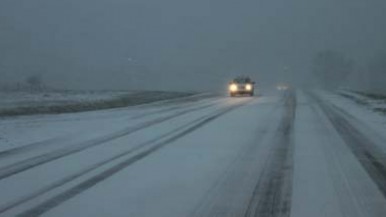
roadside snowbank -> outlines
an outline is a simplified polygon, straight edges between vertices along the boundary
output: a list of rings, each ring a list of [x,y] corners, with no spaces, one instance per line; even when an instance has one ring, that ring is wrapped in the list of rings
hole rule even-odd
[[[169,92],[157,91],[76,91],[57,91],[55,92],[0,92],[0,116],[30,115],[35,114],[50,114],[74,112],[86,111],[123,107],[148,103],[156,101],[171,99],[192,95],[192,93]]]
[[[318,95],[322,97],[324,101],[328,102],[335,106],[346,113],[350,119],[350,121],[358,127],[370,137],[372,139],[378,144],[384,144],[383,147],[386,153],[386,144],[383,142],[386,141],[386,117],[384,114],[371,109],[368,105],[363,104],[361,105],[355,100],[343,96],[339,93],[334,93],[322,91],[318,91]]]
[[[343,90],[338,92],[340,93],[339,94],[343,96],[352,100],[361,105],[363,105],[374,111],[386,114],[386,97],[385,95],[366,93],[356,92]]]

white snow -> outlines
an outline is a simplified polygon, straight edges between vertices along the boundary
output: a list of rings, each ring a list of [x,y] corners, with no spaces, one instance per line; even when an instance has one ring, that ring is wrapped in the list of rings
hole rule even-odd
[[[368,109],[375,111],[384,109],[386,112],[386,99],[384,98],[372,98],[368,96],[351,91],[344,90],[340,90],[339,93],[346,95],[353,98],[353,99],[357,100],[359,104],[363,104],[364,106],[368,107]]]
[[[82,189],[75,195],[50,208],[42,216],[133,216],[140,217],[223,216],[244,216],[253,192],[264,172],[272,150],[285,109],[282,92],[275,95],[251,98],[238,98],[216,97],[181,102],[157,103],[141,106],[80,113],[55,115],[38,115],[0,120],[0,175],[10,166],[37,156],[86,144],[96,144],[91,147],[4,178],[0,179],[0,216],[14,216],[24,212],[130,159],[146,152],[223,110],[236,105],[240,106],[170,142],[88,188]],[[290,215],[294,217],[323,217],[362,216],[379,217],[386,213],[385,198],[314,99],[301,91],[297,91],[297,106],[293,132],[294,153],[293,158],[293,173]],[[336,94],[318,91],[317,95],[325,102],[333,104],[347,113],[348,117],[356,117],[349,121],[364,134],[374,140],[375,144],[383,146],[385,139],[381,134],[385,132],[385,117]],[[37,142],[41,144],[7,156],[5,151],[26,146]],[[118,134],[145,124],[150,125],[134,132]],[[95,141],[104,138],[111,138],[99,144]],[[62,185],[54,186],[63,179],[68,179]],[[105,161],[104,164],[89,170],[92,166]],[[10,205],[16,205],[3,212],[1,210]],[[79,173],[73,180],[68,178]],[[49,185],[54,188],[45,190]]]
[[[135,92],[121,91],[63,91],[35,92],[19,91],[1,92],[0,90],[0,110],[5,109],[11,109],[23,107],[28,107],[46,105],[44,106],[53,105],[66,105],[76,103],[83,103],[99,101],[112,99],[117,98],[121,96],[131,94]]]
[[[318,107],[316,103],[299,91],[297,95],[298,97],[298,104],[296,116],[297,120],[295,126],[295,161],[294,184],[291,216],[301,217],[316,216],[321,217],[358,216],[379,216],[379,213],[386,213],[386,200],[380,192],[375,184],[369,177],[366,172],[327,119],[325,115]]]
[[[386,154],[386,114],[382,114],[374,111],[363,105],[359,105],[352,100],[346,98],[338,94],[329,92],[322,91],[318,91],[318,95],[322,97],[324,101],[331,103],[336,106],[349,115],[349,119],[352,123],[363,131],[383,149]]]

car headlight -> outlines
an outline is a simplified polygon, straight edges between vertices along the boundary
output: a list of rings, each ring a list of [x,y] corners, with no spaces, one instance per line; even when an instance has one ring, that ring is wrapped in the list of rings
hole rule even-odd
[[[247,88],[245,89],[249,91],[252,90],[252,85],[251,84],[247,84],[245,88]]]
[[[229,86],[229,90],[232,92],[237,91],[237,89],[238,89],[236,84],[232,84]]]

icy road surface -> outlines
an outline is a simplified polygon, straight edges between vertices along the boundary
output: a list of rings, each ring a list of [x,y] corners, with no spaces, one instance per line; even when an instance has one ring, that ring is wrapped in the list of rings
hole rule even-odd
[[[255,98],[199,97],[173,102],[158,103],[126,108],[73,114],[28,116],[0,119],[0,216],[43,216],[62,217],[75,216],[128,217],[210,217],[245,216],[342,217],[386,217],[386,119],[379,114],[373,113],[338,95],[322,92],[289,91]]]

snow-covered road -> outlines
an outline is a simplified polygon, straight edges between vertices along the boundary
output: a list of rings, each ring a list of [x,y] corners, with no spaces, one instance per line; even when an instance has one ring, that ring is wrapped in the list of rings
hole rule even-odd
[[[64,216],[124,216],[144,217],[253,216],[334,217],[347,216],[386,217],[386,117],[364,110],[356,104],[334,94],[323,92],[308,92],[297,90],[252,98],[246,97],[195,97],[174,102],[164,102],[118,109],[59,115],[41,115],[0,119],[0,216]]]

